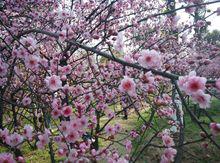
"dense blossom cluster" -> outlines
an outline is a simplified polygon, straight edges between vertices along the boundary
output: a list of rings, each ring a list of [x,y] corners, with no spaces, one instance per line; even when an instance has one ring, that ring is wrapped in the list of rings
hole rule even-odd
[[[177,10],[183,10],[192,15],[199,8],[215,2],[204,2],[196,0],[183,0],[178,1],[183,7],[176,9],[166,1],[144,0],[103,1],[87,0],[64,1],[42,0],[5,0],[0,6],[0,142],[8,151],[0,154],[0,163],[6,162],[13,163],[17,162],[24,163],[26,158],[23,154],[23,147],[30,146],[33,150],[37,149],[49,152],[51,162],[56,162],[55,158],[59,157],[67,163],[83,163],[96,162],[121,163],[135,162],[139,161],[145,150],[149,147],[161,149],[159,158],[161,163],[170,163],[182,156],[177,152],[185,145],[200,141],[184,140],[183,130],[186,126],[183,121],[185,115],[190,115],[193,121],[205,135],[201,141],[209,141],[220,148],[214,138],[220,134],[220,124],[208,116],[210,121],[202,123],[192,110],[191,105],[187,104],[186,98],[190,96],[193,103],[198,104],[197,111],[201,108],[208,115],[208,109],[211,105],[211,99],[218,98],[220,90],[219,57],[220,47],[201,41],[195,33],[207,27],[209,23],[202,19],[191,22],[180,22],[181,18],[178,14]],[[220,13],[219,8],[210,15]],[[194,29],[195,37],[191,37]],[[124,126],[122,120],[129,126]]]
[[[198,77],[195,72],[190,72],[189,75],[182,77],[180,77],[178,82],[180,89],[181,89],[188,95],[192,97],[193,101],[199,104],[200,108],[206,108],[210,107],[210,103],[211,97],[209,94],[205,94],[204,92],[206,87],[205,86],[207,79],[203,77]]]

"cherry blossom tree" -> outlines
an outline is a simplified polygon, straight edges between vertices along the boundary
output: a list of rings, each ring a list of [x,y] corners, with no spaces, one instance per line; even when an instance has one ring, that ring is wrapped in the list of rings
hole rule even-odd
[[[216,122],[205,109],[211,109],[210,104],[213,97],[217,98],[220,90],[219,58],[220,50],[218,46],[202,40],[202,36],[198,36],[196,32],[209,24],[205,21],[207,17],[220,14],[220,10],[210,12],[202,20],[181,22],[181,18],[178,12],[183,10],[187,14],[191,14],[197,9],[204,8],[210,4],[218,4],[219,0],[212,1],[188,0],[173,1],[137,0],[70,0],[57,1],[53,0],[7,0],[1,1],[0,10],[0,115],[0,142],[9,152],[0,154],[0,162],[25,162],[21,146],[30,146],[32,150],[39,149],[50,153],[50,162],[56,162],[55,156],[63,158],[64,162],[97,162],[101,161],[113,163],[137,162],[145,150],[150,147],[163,149],[161,156],[161,163],[180,162],[183,155],[183,147],[193,143],[210,142],[220,151],[220,143],[215,140],[220,132],[220,122]],[[185,141],[183,116],[188,114],[200,130],[203,136],[200,140]],[[128,131],[117,122],[124,112],[129,121],[130,114],[136,114],[141,122],[140,130],[134,127]],[[206,113],[209,123],[203,123],[193,112],[187,99],[191,99],[191,101]],[[143,144],[139,142],[137,147],[132,147],[132,141],[143,138],[148,131],[153,135]],[[153,122],[155,118],[162,119],[164,123],[158,129]],[[122,146],[125,152],[121,153],[115,146],[115,144]],[[177,97],[184,110],[179,109],[177,102]],[[153,144],[155,139],[159,139],[160,144]],[[175,132],[170,129],[173,125],[177,127]],[[100,141],[105,142],[105,146],[100,146]],[[176,134],[178,139],[173,139]],[[176,119],[171,118],[175,115]]]

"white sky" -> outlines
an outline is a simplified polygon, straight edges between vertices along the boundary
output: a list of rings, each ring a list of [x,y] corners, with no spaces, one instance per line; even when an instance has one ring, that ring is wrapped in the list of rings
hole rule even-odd
[[[205,20],[212,22],[211,23],[211,24],[208,28],[209,31],[211,31],[215,29],[220,30],[220,16],[217,16],[216,12],[215,14],[214,14]],[[189,21],[189,17],[190,18],[189,14],[185,13],[185,11],[183,10],[181,10],[177,12],[177,16],[178,14],[181,18],[180,21],[183,22]],[[211,12],[206,14],[206,16],[214,11],[216,11],[219,6],[220,8],[220,3],[217,3],[213,4],[207,5],[207,8],[211,10]],[[192,20],[192,17],[191,18]]]
[[[215,14],[206,20],[211,21],[211,26],[209,26],[209,29],[210,31],[216,29],[220,30],[220,14],[218,17],[217,14]],[[220,7],[220,3],[218,3],[214,4],[208,5],[208,8],[213,11],[216,11],[217,8]]]

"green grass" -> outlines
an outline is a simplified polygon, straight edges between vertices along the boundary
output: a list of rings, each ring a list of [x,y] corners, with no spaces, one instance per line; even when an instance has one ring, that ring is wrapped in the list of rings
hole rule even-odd
[[[220,162],[220,150],[210,143],[211,142],[207,139],[208,140],[201,142],[204,143],[208,143],[209,145],[207,149],[202,148],[201,143],[196,143],[185,146],[184,145],[183,160],[181,161],[188,163],[215,163]],[[185,138],[185,142],[189,142],[194,140],[201,139],[201,138],[200,134],[201,130],[196,123],[192,122],[192,121],[189,115],[185,113],[185,127],[184,132]],[[139,163],[154,162],[158,162],[160,159],[161,154],[163,150],[153,147],[151,147],[144,151],[144,152],[138,161]],[[211,109],[207,109],[207,111],[212,117],[216,122],[220,122],[220,101],[216,99],[213,99],[211,107]],[[139,142],[141,140],[137,139],[133,142],[133,146],[137,146],[137,144],[146,144],[152,135],[153,131],[148,129],[148,133],[144,135],[144,141]],[[210,121],[205,115],[202,111],[199,118],[200,120],[205,122],[210,123]],[[167,123],[163,120],[155,118],[153,122],[155,124],[160,124],[158,127],[162,124]],[[162,142],[160,138],[156,138],[152,143],[153,144],[162,145]],[[204,125],[204,127],[209,133],[209,127],[206,125]],[[217,136],[216,140],[220,145],[220,138],[218,137]],[[191,108],[193,111],[192,104],[191,106],[190,110]],[[140,147],[138,152],[140,151],[141,147]],[[142,125],[140,122],[139,126]]]

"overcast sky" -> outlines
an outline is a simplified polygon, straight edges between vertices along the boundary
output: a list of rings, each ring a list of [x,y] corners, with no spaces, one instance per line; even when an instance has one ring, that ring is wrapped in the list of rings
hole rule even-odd
[[[211,25],[207,28],[211,31],[215,29],[216,29],[220,30],[220,16],[217,16],[216,12],[215,14],[206,19],[206,20],[211,22]],[[190,16],[188,15],[190,14],[185,13],[184,10],[180,10],[177,15],[179,15],[181,17],[181,21],[186,22],[184,21],[189,21]],[[214,10],[215,12],[217,8],[220,7],[220,3],[217,3],[213,4],[207,5],[207,8],[211,10],[213,12]]]
[[[217,14],[214,14],[214,15],[207,19],[207,20],[211,21],[211,27],[210,25],[209,30],[213,30],[216,29],[220,30],[220,16],[217,16]],[[212,10],[212,11],[216,11],[217,8],[220,7],[220,3],[218,3],[214,4],[208,5],[208,8]]]

